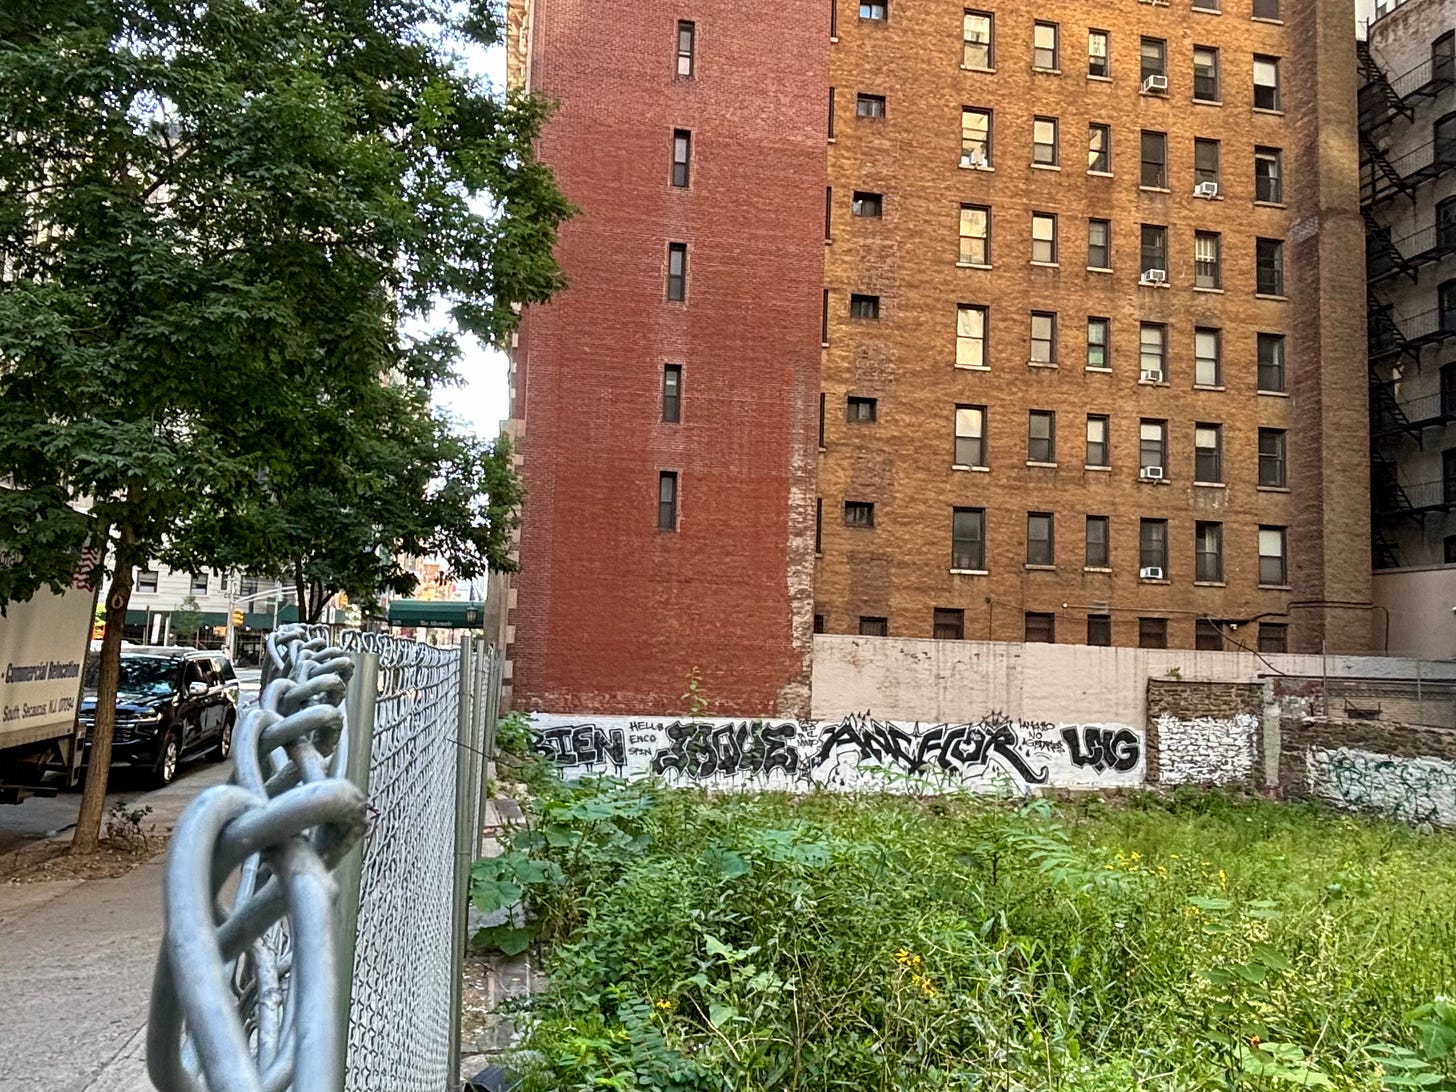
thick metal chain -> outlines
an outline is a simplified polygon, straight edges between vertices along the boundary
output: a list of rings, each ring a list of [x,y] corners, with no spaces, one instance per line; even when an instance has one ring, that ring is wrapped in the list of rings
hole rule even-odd
[[[259,704],[244,715],[236,733],[232,783],[206,789],[186,809],[173,832],[164,879],[165,928],[152,996],[147,1047],[149,1075],[161,1092],[333,1092],[342,1086],[345,1029],[339,999],[334,868],[365,833],[365,794],[342,776],[348,741],[342,700],[354,666],[343,648],[330,644],[324,628],[289,624],[269,636]],[[223,894],[236,873],[236,891],[230,899]]]

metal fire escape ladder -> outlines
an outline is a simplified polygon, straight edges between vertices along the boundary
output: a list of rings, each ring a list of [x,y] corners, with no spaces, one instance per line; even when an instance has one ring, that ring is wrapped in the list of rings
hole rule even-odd
[[[1361,194],[1366,205],[1375,203],[1396,192],[1409,196],[1413,194],[1414,188],[1410,183],[1391,163],[1382,149],[1377,146],[1367,133],[1362,132],[1360,136],[1360,144],[1372,173],[1368,192]]]
[[[1418,278],[1417,266],[1407,259],[1391,238],[1390,229],[1377,221],[1369,208],[1362,208],[1362,216],[1366,229],[1367,251],[1367,280],[1374,282],[1399,273],[1409,276],[1414,283]]]
[[[1369,357],[1372,361],[1401,353],[1407,349],[1407,342],[1403,332],[1394,319],[1391,306],[1383,303],[1371,293],[1367,291]]]
[[[1392,86],[1379,63],[1374,58],[1367,41],[1357,39],[1356,46],[1359,70],[1362,78],[1362,84],[1359,94],[1361,128],[1367,130],[1386,123],[1398,114],[1410,121],[1414,116],[1414,111]]]

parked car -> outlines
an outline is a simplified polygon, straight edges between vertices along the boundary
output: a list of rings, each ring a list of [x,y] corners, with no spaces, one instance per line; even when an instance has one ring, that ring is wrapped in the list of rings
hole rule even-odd
[[[205,755],[218,762],[229,756],[238,715],[240,686],[230,660],[219,652],[186,648],[141,646],[122,649],[111,765],[145,769],[154,787],[166,786],[174,779],[179,763],[186,758]],[[89,659],[79,718],[87,733],[87,761],[94,722],[100,657]]]

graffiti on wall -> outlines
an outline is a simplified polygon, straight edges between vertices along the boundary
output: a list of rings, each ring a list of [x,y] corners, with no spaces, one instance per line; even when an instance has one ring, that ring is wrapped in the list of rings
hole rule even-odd
[[[1436,758],[1406,758],[1346,747],[1331,749],[1312,747],[1306,754],[1306,774],[1310,791],[1336,805],[1351,810],[1375,813],[1407,823],[1456,827],[1456,763]]]
[[[877,788],[916,792],[964,788],[1028,792],[1040,787],[1083,788],[1135,786],[1143,781],[1144,743],[1142,732],[1120,724],[1066,725],[1016,719],[994,712],[973,721],[952,724],[877,720],[865,713],[828,721],[598,717],[531,716],[537,747],[567,778],[603,774],[628,777],[655,775],[674,783],[750,788]]]
[[[1214,785],[1248,781],[1253,775],[1259,747],[1259,720],[1253,714],[1241,714],[1231,717],[1204,717],[1182,718],[1163,713],[1157,720],[1158,777],[1163,784],[1205,784]]]

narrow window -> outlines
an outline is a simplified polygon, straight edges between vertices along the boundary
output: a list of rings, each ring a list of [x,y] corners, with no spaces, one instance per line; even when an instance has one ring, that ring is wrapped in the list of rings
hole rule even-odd
[[[158,571],[149,569],[142,569],[137,572],[136,583],[136,588],[138,592],[155,593],[158,587]]]
[[[1156,618],[1140,617],[1139,622],[1139,648],[1167,649],[1167,620],[1162,618]]]
[[[660,473],[659,480],[658,515],[658,529],[664,531],[676,531],[678,496],[678,473],[665,471]]]
[[[886,617],[868,616],[861,616],[859,620],[859,635],[873,637],[888,637],[888,621]]]
[[[835,137],[835,111],[836,89],[832,85],[829,89],[828,102],[828,129],[827,133],[829,140],[833,141]]]
[[[1439,374],[1439,399],[1440,415],[1447,418],[1456,417],[1456,362],[1451,362],[1441,366]]]
[[[1166,152],[1166,133],[1155,131],[1142,130],[1141,135],[1141,162],[1140,185],[1144,187],[1162,189],[1167,187]]]
[[[1038,22],[1034,24],[1033,47],[1033,68],[1046,70],[1057,70],[1059,66],[1058,27],[1055,23]]]
[[[1200,231],[1195,233],[1195,287],[1213,289],[1221,289],[1221,236],[1217,233]]]
[[[957,366],[980,368],[986,367],[987,308],[981,306],[959,305],[957,319],[956,362]]]
[[[1221,426],[1216,424],[1200,423],[1195,425],[1195,459],[1194,478],[1195,482],[1207,484],[1221,484],[1223,480],[1221,452]]]
[[[1167,466],[1166,449],[1166,421],[1158,420],[1144,419],[1140,421],[1139,446],[1140,471],[1144,477],[1153,477],[1160,476]],[[1149,475],[1147,471],[1156,471],[1158,475]]]
[[[1194,171],[1195,193],[1202,196],[1217,196],[1220,179],[1220,142],[1214,139],[1196,138],[1194,142]],[[1209,186],[1213,187],[1212,191],[1207,191]]]
[[[1213,583],[1223,583],[1222,524],[1215,522],[1197,522],[1195,526],[1196,561],[1195,578],[1198,582]]]
[[[1253,62],[1254,108],[1275,111],[1281,109],[1281,102],[1279,72],[1279,58],[1268,56],[1254,55]]]
[[[1140,78],[1145,89],[1166,91],[1166,42],[1161,39],[1143,37],[1140,42]],[[1149,84],[1149,77],[1159,77],[1163,80],[1160,88],[1156,83]]]
[[[1030,363],[1046,365],[1055,364],[1057,360],[1056,341],[1056,314],[1047,312],[1032,312],[1030,318]]]
[[[1089,123],[1088,134],[1088,171],[1095,173],[1112,173],[1110,125],[1100,123]]]
[[[1259,391],[1282,393],[1286,388],[1285,361],[1285,335],[1260,332],[1257,336],[1258,375],[1257,384]]]
[[[1456,250],[1456,197],[1449,197],[1437,203],[1435,211],[1437,248],[1444,250]]]
[[[1054,613],[1038,612],[1024,612],[1024,640],[1029,643],[1055,643],[1055,617]]]
[[[674,131],[673,141],[672,186],[685,189],[689,184],[690,176],[691,140],[691,131],[679,129]]]
[[[1195,331],[1195,385],[1213,387],[1222,386],[1221,357],[1221,330],[1198,327]]]
[[[933,615],[933,639],[940,640],[954,640],[958,641],[964,639],[964,609],[934,608]]]
[[[1224,640],[1222,632],[1218,624],[1210,619],[1198,619],[1195,624],[1195,649],[1205,651],[1222,651],[1224,647]]]
[[[856,106],[856,116],[863,118],[884,118],[886,114],[886,97],[861,93],[857,95]]]
[[[1110,368],[1109,342],[1110,338],[1110,323],[1108,319],[1099,317],[1089,317],[1087,324],[1087,345],[1086,368],[1104,370]]]
[[[1253,7],[1252,14],[1254,18],[1276,20],[1280,18],[1280,0],[1253,0]]]
[[[988,207],[962,204],[960,211],[959,226],[959,237],[960,241],[959,260],[962,264],[980,266],[991,265],[990,244],[990,211]]]
[[[962,110],[962,142],[961,163],[962,167],[985,168],[992,166],[992,151],[991,134],[992,114],[989,110],[967,107]]]
[[[854,191],[852,201],[852,215],[857,217],[878,218],[882,217],[883,203],[883,198],[881,194],[864,191]]]
[[[821,451],[825,449],[826,402],[826,395],[821,392],[819,399],[818,442],[818,446]]]
[[[1261,428],[1258,432],[1258,443],[1259,459],[1258,482],[1260,486],[1275,488],[1284,488],[1287,484],[1286,449],[1286,430]]]
[[[1439,167],[1446,167],[1456,164],[1456,113],[1451,113],[1440,118],[1433,123],[1434,163]]]
[[[1093,77],[1110,78],[1110,63],[1109,34],[1106,30],[1090,29],[1088,39],[1088,74]]]
[[[873,528],[875,524],[874,519],[874,504],[870,502],[844,501],[844,525],[851,527]]]
[[[687,262],[687,244],[674,242],[668,245],[668,261],[667,294],[668,301],[685,301],[686,266]]]
[[[985,510],[981,508],[954,508],[953,513],[951,569],[959,571],[981,572],[985,570]]]
[[[887,20],[888,12],[888,3],[880,2],[870,2],[870,0],[862,0],[859,5],[859,17],[863,20],[877,21],[882,22]]]
[[[679,21],[677,25],[677,76],[690,79],[694,74],[695,68],[695,23],[688,21]]]
[[[1110,567],[1109,529],[1109,516],[1091,515],[1086,517],[1085,532],[1085,567],[1091,569],[1105,569]]]
[[[1087,415],[1085,464],[1089,467],[1106,467],[1110,465],[1109,418],[1105,415]]]
[[[1263,146],[1257,146],[1255,150],[1255,201],[1280,205],[1283,201],[1282,172],[1282,149]]]
[[[1260,622],[1258,633],[1258,648],[1261,653],[1283,653],[1288,651],[1288,626],[1284,623],[1276,623]]]
[[[873,320],[878,320],[880,316],[880,299],[877,295],[861,294],[851,294],[850,301],[850,317],[858,319]]]
[[[826,616],[820,612],[816,612],[813,616],[813,633],[818,634],[822,634],[826,632]]]
[[[682,387],[682,366],[677,364],[666,364],[664,367],[662,393],[662,421],[666,423],[676,423],[680,422]]]
[[[1105,647],[1110,647],[1112,643],[1111,624],[1111,616],[1104,614],[1092,614],[1087,616],[1087,644],[1092,646]]]
[[[1219,86],[1219,54],[1216,48],[1195,45],[1193,52],[1193,97],[1195,101],[1210,102],[1218,102],[1220,97]]]
[[[874,423],[877,419],[877,399],[865,397],[849,396],[846,403],[846,419],[848,423]]]
[[[204,573],[195,573],[191,575],[190,584],[190,592],[195,595],[204,595],[208,594],[209,576],[205,571]]]
[[[822,554],[823,507],[823,502],[822,498],[816,498],[816,516],[815,539],[815,549],[816,555]]]
[[[258,592],[259,584],[258,578],[253,575],[245,574],[240,577],[239,584],[239,595],[245,598],[254,595]],[[152,590],[156,590],[154,586]]]
[[[1088,219],[1088,257],[1087,264],[1089,269],[1104,270],[1111,270],[1110,251],[1110,221],[1103,219]]]
[[[985,407],[975,406],[957,406],[955,411],[953,464],[960,467],[986,467],[985,435],[986,415]]]
[[[1166,378],[1165,362],[1166,358],[1166,327],[1160,324],[1142,323],[1139,330],[1140,340],[1140,380],[1146,382],[1164,382]]]
[[[1438,86],[1450,86],[1456,79],[1456,31],[1447,31],[1433,41],[1431,51],[1431,84]]]
[[[1456,332],[1456,279],[1443,282],[1438,287],[1438,310],[1440,330],[1444,332]]]
[[[832,187],[826,187],[824,227],[824,235],[827,243],[831,240],[833,196]]]
[[[838,34],[838,12],[839,0],[830,0],[830,37],[832,41],[837,40]]]
[[[1167,579],[1167,521],[1163,519],[1151,519],[1145,518],[1140,520],[1140,552],[1139,556],[1140,574],[1146,579]]]
[[[1283,244],[1281,240],[1258,238],[1256,242],[1256,292],[1263,295],[1284,296],[1284,265]]]
[[[1166,272],[1168,268],[1167,239],[1167,230],[1166,226],[1145,224],[1140,227],[1141,274],[1144,282],[1153,283],[1166,283]]]
[[[826,288],[823,293],[821,316],[821,347],[828,347],[829,343],[829,323],[830,291]]]
[[[1260,586],[1287,586],[1286,528],[1280,527],[1260,526],[1258,533],[1259,563],[1258,577]]]
[[[985,12],[965,11],[963,19],[963,66],[970,69],[989,70],[994,67],[993,16]]]
[[[1055,415],[1054,411],[1033,410],[1029,412],[1028,449],[1027,461],[1033,463],[1052,464],[1056,463],[1055,444]]]
[[[1057,264],[1057,219],[1054,214],[1038,212],[1033,212],[1032,217],[1032,238],[1031,261],[1042,264]]]
[[[1027,541],[1026,564],[1032,566],[1054,566],[1054,516],[1049,513],[1028,513],[1027,524]]]
[[[1058,139],[1058,120],[1050,117],[1035,117],[1033,124],[1033,163],[1046,166],[1059,164]]]

